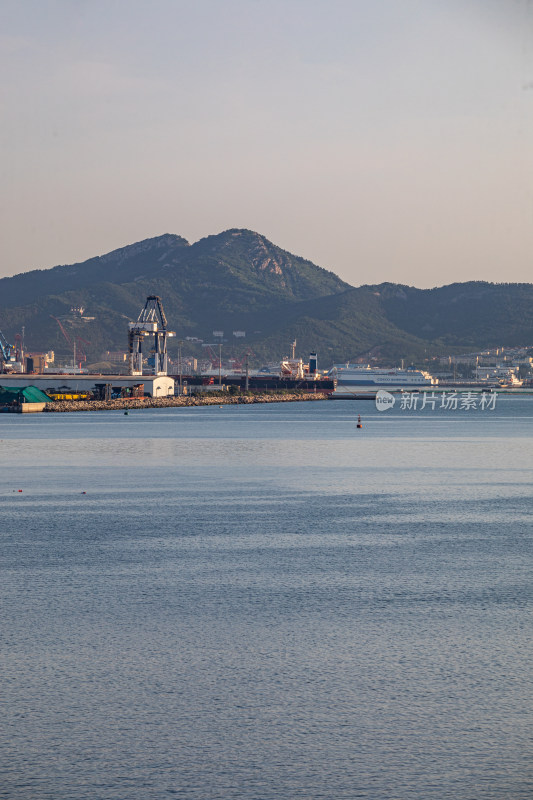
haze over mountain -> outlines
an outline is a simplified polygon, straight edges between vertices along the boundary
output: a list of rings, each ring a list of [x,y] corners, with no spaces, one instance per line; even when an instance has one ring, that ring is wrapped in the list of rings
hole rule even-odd
[[[71,352],[55,318],[61,319],[68,334],[82,337],[90,361],[98,360],[104,350],[127,350],[127,321],[136,319],[149,293],[161,296],[169,323],[179,339],[194,337],[212,343],[214,330],[224,330],[226,354],[251,347],[259,360],[287,355],[291,341],[296,337],[300,354],[316,349],[323,365],[337,361],[376,356],[386,361],[413,360],[458,349],[533,343],[533,285],[474,282],[427,290],[393,284],[350,286],[334,274],[275,246],[260,234],[247,230],[231,229],[190,244],[179,235],[167,234],[133,244],[84,262],[35,271],[0,280],[0,328],[11,341],[24,325],[27,349],[41,351],[52,349],[63,356]],[[184,351],[202,355],[201,347],[186,342]],[[235,339],[232,331],[246,331],[246,337]],[[83,307],[83,314],[70,310]]]

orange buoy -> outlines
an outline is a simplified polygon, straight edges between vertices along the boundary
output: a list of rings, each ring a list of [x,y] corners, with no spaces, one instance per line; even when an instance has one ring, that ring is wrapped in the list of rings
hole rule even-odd
[[[362,428],[361,416],[359,415],[358,414],[357,428]]]

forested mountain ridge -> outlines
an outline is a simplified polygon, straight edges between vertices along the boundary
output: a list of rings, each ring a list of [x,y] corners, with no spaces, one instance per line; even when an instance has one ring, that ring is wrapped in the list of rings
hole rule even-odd
[[[170,326],[180,340],[192,337],[212,342],[213,330],[224,330],[226,352],[251,346],[259,359],[278,358],[288,352],[289,343],[296,337],[299,352],[318,350],[322,363],[374,356],[383,360],[418,359],[445,352],[501,345],[533,343],[533,284],[457,283],[429,290],[389,283],[352,287],[333,273],[282,249],[254,231],[232,229],[190,244],[182,237],[171,233],[142,241],[80,263],[29,272],[0,280],[0,328],[11,341],[24,325],[27,348],[40,351],[53,349],[60,354],[70,352],[55,318],[62,319],[65,329],[84,339],[89,360],[97,360],[103,351],[127,349],[127,321],[136,319],[148,294],[161,296]],[[239,341],[232,336],[235,330],[247,332]],[[365,277],[364,264],[360,267],[361,279]]]

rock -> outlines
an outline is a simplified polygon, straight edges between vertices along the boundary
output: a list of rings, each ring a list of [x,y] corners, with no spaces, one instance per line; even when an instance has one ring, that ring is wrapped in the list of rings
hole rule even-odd
[[[251,395],[240,395],[192,397],[138,398],[124,398],[106,401],[97,400],[89,401],[55,401],[47,403],[44,408],[44,412],[64,412],[110,410],[202,406],[211,405],[250,404],[258,403],[311,401],[327,399],[327,395],[322,393],[310,394],[265,394]]]

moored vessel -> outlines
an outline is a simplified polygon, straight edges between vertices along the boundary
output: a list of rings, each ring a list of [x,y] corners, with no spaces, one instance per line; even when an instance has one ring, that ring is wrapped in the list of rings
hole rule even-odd
[[[328,377],[336,379],[338,387],[347,386],[400,387],[433,386],[438,385],[438,379],[433,378],[428,372],[416,369],[386,368],[346,364],[336,364],[328,371]]]

